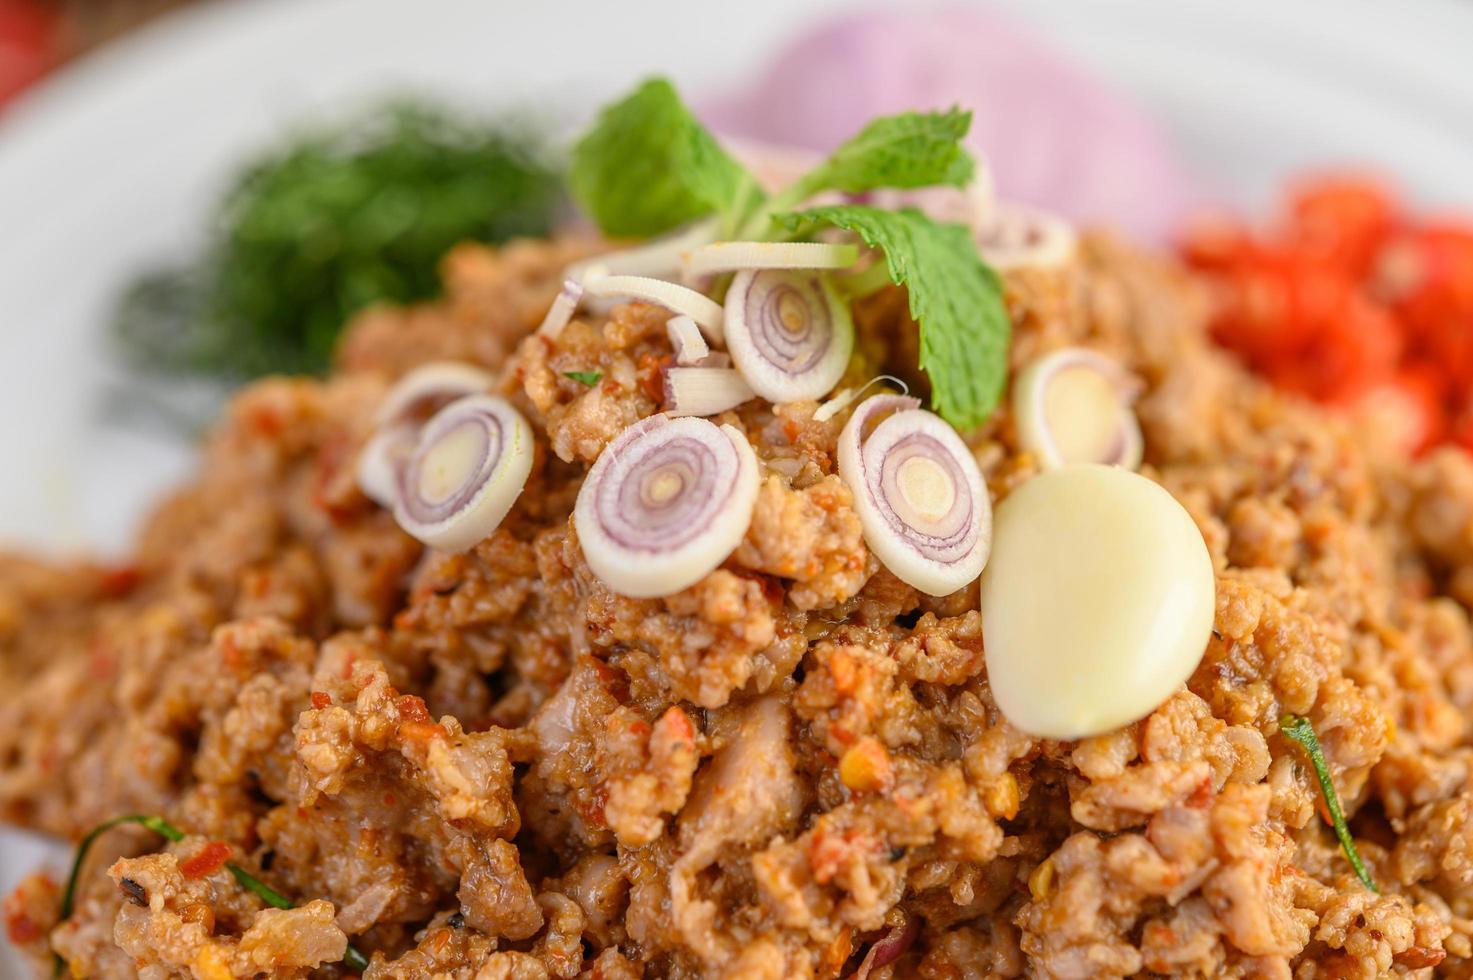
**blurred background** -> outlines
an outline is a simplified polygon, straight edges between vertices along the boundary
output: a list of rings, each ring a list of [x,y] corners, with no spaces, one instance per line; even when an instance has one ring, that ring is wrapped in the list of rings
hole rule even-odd
[[[1473,242],[1460,215],[1473,211],[1472,5],[1462,0],[1298,0],[1291,4],[1227,4],[1210,0],[998,0],[944,4],[755,0],[732,6],[656,0],[596,4],[561,0],[0,0],[0,519],[0,544],[120,554],[144,509],[192,469],[196,442],[228,389],[264,372],[323,370],[342,319],[367,303],[432,295],[435,259],[453,240],[543,233],[567,218],[559,175],[562,149],[595,107],[650,73],[667,73],[722,136],[824,150],[877,113],[960,103],[975,110],[972,145],[988,159],[1001,198],[1046,206],[1083,225],[1106,225],[1194,262],[1227,299],[1217,336],[1277,382],[1350,411],[1387,404],[1408,415],[1408,446],[1473,435],[1467,392],[1473,361]],[[1409,267],[1420,292],[1408,300],[1403,281]]]

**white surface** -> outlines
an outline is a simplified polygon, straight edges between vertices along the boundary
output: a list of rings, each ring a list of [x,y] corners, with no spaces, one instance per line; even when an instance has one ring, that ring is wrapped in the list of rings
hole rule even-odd
[[[739,12],[683,0],[537,0],[231,0],[185,11],[106,49],[56,77],[0,118],[0,491],[0,542],[56,549],[122,550],[143,508],[192,465],[188,447],[103,425],[101,391],[109,372],[97,340],[113,293],[138,268],[185,253],[198,234],[208,203],[237,161],[294,118],[409,87],[484,106],[537,95],[572,116],[646,72],[663,71],[694,93],[740,80],[741,72],[803,21],[845,5],[835,0],[745,0]],[[1473,115],[1472,6],[1455,0],[1306,0],[1277,4],[1229,4],[1214,0],[999,0],[1141,95],[1171,127],[1188,157],[1231,200],[1262,205],[1285,172],[1322,161],[1372,161],[1398,172],[1426,202],[1473,204],[1473,142],[1465,137]],[[0,891],[35,862],[7,838],[0,841]]]

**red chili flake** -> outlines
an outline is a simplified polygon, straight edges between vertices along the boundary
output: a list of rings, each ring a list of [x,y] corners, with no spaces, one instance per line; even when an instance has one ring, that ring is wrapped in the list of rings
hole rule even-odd
[[[413,741],[426,742],[447,734],[444,728],[438,724],[426,722],[408,721],[400,724],[398,731],[401,737]]]
[[[1189,807],[1200,809],[1206,808],[1210,803],[1213,793],[1212,777],[1208,777],[1203,779],[1188,797],[1186,802]]]
[[[40,938],[44,933],[40,926],[29,918],[19,901],[19,891],[7,897],[4,910],[4,918],[6,934],[11,943],[18,946],[32,942]]]
[[[661,720],[674,738],[684,742],[693,741],[695,736],[694,726],[686,712],[677,706],[673,706],[664,713]]]
[[[650,353],[641,354],[638,363],[639,379],[642,390],[656,405],[662,405],[664,400],[664,388],[663,369],[668,365],[673,363],[673,356],[667,355],[658,357]]]
[[[1437,966],[1443,962],[1447,955],[1446,951],[1441,949],[1431,949],[1420,946],[1414,946],[1392,957],[1393,961],[1398,965],[1411,969],[1422,969]]]
[[[355,651],[350,651],[345,654],[340,670],[340,677],[344,680],[348,680],[352,677],[354,665],[357,659],[357,655]]]
[[[652,732],[652,728],[650,724],[642,719],[637,719],[628,725],[628,730],[631,734],[642,737],[647,736]]]
[[[125,597],[135,589],[142,579],[142,572],[136,565],[122,565],[106,568],[100,573],[99,588],[104,597],[113,599]]]
[[[192,857],[180,863],[180,871],[188,878],[200,878],[211,874],[220,869],[233,851],[229,844],[219,841],[211,841]]]
[[[104,680],[111,678],[116,670],[116,662],[111,645],[106,638],[100,636],[95,638],[89,650],[89,663],[92,675],[97,679]]]
[[[424,700],[420,696],[404,695],[399,698],[397,704],[398,711],[401,722],[429,722],[431,718]]]
[[[238,649],[231,634],[226,633],[220,638],[219,645],[221,658],[227,668],[234,670],[241,666],[241,657]]]
[[[394,807],[397,802],[397,797],[392,791],[384,792],[383,798],[383,802],[386,807]]]
[[[332,704],[332,699],[330,695],[324,692],[314,691],[310,695],[310,701],[313,708],[319,710],[326,708]]]

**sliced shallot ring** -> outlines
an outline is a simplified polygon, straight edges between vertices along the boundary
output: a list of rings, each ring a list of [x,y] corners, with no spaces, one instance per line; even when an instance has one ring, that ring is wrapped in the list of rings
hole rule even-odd
[[[392,509],[397,501],[400,470],[412,453],[416,442],[417,427],[404,421],[379,428],[365,443],[359,452],[355,473],[357,484],[364,495],[384,508]]]
[[[1014,203],[998,203],[989,224],[977,231],[976,239],[981,255],[992,266],[1000,270],[1010,270],[1027,267],[1038,268],[1059,268],[1072,261],[1077,251],[1077,236],[1071,224],[1062,217],[1040,209]]]
[[[694,416],[706,417],[730,410],[755,397],[754,392],[739,372],[729,367],[705,366],[676,366],[665,369],[663,378],[665,413],[671,417]]]
[[[855,333],[849,306],[825,275],[787,270],[745,270],[736,274],[726,296],[727,347],[736,365],[756,393],[777,404],[826,397],[842,377],[854,349]]]
[[[562,287],[550,307],[538,329],[538,333],[550,339],[556,339],[573,318],[583,294],[583,287],[580,282],[570,278],[565,280]]]
[[[528,480],[534,455],[533,431],[523,416],[504,399],[490,395],[472,395],[444,407],[422,429],[413,453],[401,470],[394,517],[404,530],[432,548],[455,552],[467,550],[494,532],[511,508]]]
[[[675,352],[677,365],[693,365],[699,363],[710,355],[710,348],[695,322],[689,316],[679,315],[669,319],[666,324],[668,334]]]
[[[712,344],[722,344],[724,313],[722,307],[705,295],[690,288],[662,280],[634,275],[610,275],[589,280],[584,286],[585,295],[602,298],[621,298],[641,300],[661,306],[677,314],[688,316],[700,327]]]
[[[588,567],[614,592],[636,598],[667,596],[693,585],[720,565],[740,543],[751,522],[758,489],[758,463],[748,440],[739,430],[700,418],[672,418],[656,414],[629,427],[604,449],[580,488],[574,512],[575,526]]]
[[[851,491],[867,545],[895,576],[921,591],[932,596],[950,595],[978,577],[986,564],[991,542],[991,502],[975,458],[955,430],[939,417],[916,407],[916,399],[878,394],[865,401],[846,424],[838,442],[839,472]],[[864,439],[863,432],[871,420],[885,410],[895,410]]]
[[[696,249],[684,256],[682,268],[686,278],[747,269],[835,270],[848,268],[859,260],[858,245],[829,243],[734,241],[714,243]]]
[[[566,278],[582,283],[599,276],[618,275],[633,275],[658,277],[673,276],[679,272],[683,255],[690,251],[715,240],[719,225],[719,218],[714,216],[695,222],[636,247],[596,255],[572,264],[564,272]]]
[[[1071,463],[1097,463],[1138,469],[1143,455],[1143,438],[1138,420],[1131,404],[1139,384],[1114,360],[1087,348],[1069,347],[1037,357],[1024,368],[1014,382],[1011,401],[1020,445],[1037,459],[1042,468],[1051,469]]]
[[[416,420],[437,411],[446,404],[464,396],[488,391],[496,382],[495,376],[479,367],[460,361],[427,362],[408,372],[395,383],[381,402],[376,415],[376,424],[383,426],[406,420]]]

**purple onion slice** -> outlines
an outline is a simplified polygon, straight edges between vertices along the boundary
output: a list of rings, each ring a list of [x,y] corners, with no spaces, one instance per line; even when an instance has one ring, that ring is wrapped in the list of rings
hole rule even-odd
[[[848,305],[825,276],[816,273],[776,270],[746,270],[735,274],[725,301],[727,346],[734,362],[757,394],[775,403],[821,398],[831,391],[843,375],[853,351],[856,334]]]
[[[841,433],[838,448],[839,473],[852,491],[867,545],[894,575],[928,595],[943,596],[957,591],[981,575],[991,548],[991,502],[975,458],[955,430],[936,415],[918,408],[915,398],[877,394],[859,405]],[[892,411],[865,439],[864,432],[869,424],[885,412]]]
[[[988,224],[978,229],[976,239],[982,257],[995,268],[1006,271],[1025,267],[1044,268],[1059,268],[1072,261],[1077,251],[1077,234],[1066,219],[1044,210],[1010,202],[998,204]]]
[[[640,300],[664,307],[679,315],[688,316],[697,324],[712,344],[722,344],[724,313],[721,306],[702,293],[684,286],[648,277],[629,275],[607,275],[586,280],[584,284],[584,294],[591,297],[611,299],[615,298]]]
[[[402,376],[387,393],[376,414],[376,422],[381,427],[403,421],[423,422],[445,405],[464,396],[489,391],[496,382],[495,376],[481,368],[464,362],[441,361],[423,364]]]
[[[423,422],[449,403],[465,396],[489,390],[495,383],[494,375],[468,363],[447,361],[427,363],[406,373],[386,394],[376,413],[376,431],[360,450],[355,471],[358,485],[366,497],[387,508],[392,508],[398,498],[400,470],[411,454]]]
[[[398,498],[400,471],[413,452],[418,431],[417,425],[405,423],[397,423],[378,429],[363,446],[359,453],[355,472],[357,484],[366,497],[383,507],[392,509]]]
[[[395,518],[404,530],[433,548],[457,552],[467,550],[494,532],[513,505],[529,477],[534,453],[533,432],[526,420],[505,400],[488,394],[462,398],[440,410],[424,427],[413,452],[401,470]]]
[[[719,426],[703,418],[676,418],[656,414],[629,427],[604,449],[579,491],[573,518],[588,566],[613,592],[636,598],[668,596],[690,586],[719,566],[739,544],[751,523],[758,487],[757,459],[746,437],[732,426]]]
[[[1011,400],[1020,444],[1047,470],[1072,463],[1097,463],[1137,469],[1143,457],[1143,436],[1131,403],[1138,387],[1136,380],[1113,359],[1086,348],[1071,347],[1057,350],[1032,360],[1014,382]]]

